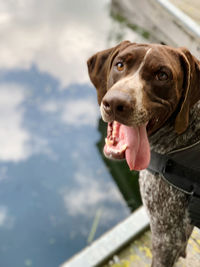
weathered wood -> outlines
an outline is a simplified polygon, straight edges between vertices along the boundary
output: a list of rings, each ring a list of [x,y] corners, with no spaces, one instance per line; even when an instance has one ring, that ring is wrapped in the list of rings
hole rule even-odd
[[[195,23],[192,19],[178,9],[168,1],[160,0],[112,0],[112,13],[119,16],[123,17],[126,22],[128,26],[134,26],[131,28],[137,27],[141,27],[150,33],[148,34],[149,41],[160,43],[161,42],[175,47],[180,46],[184,46],[188,47],[193,54],[197,57],[199,57],[200,51],[200,29],[199,25]]]
[[[121,251],[110,259],[107,264],[103,265],[103,267],[149,267],[152,259],[152,254],[150,249],[151,239],[151,235],[150,231],[147,231],[141,235]],[[187,248],[187,255],[186,259],[180,258],[178,262],[175,265],[175,267],[200,267],[200,230],[197,228],[195,228],[189,241]]]
[[[197,23],[200,24],[200,1],[198,0],[170,0],[170,2],[171,2],[176,6],[190,17]]]
[[[144,233],[131,243],[125,248],[113,257],[104,267],[110,267],[108,266],[117,267],[133,267],[131,266],[138,267],[144,267],[149,266],[152,258],[152,256],[150,248],[150,235],[151,237],[150,231],[147,231]]]

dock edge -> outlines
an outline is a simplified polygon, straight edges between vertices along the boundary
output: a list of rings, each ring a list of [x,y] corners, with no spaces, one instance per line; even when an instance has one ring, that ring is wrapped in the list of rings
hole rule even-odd
[[[111,257],[115,253],[127,244],[143,231],[148,228],[149,224],[149,220],[144,207],[137,209],[136,211],[123,221],[118,224],[113,228],[109,231],[104,234],[98,239],[84,249],[83,250],[61,265],[60,267],[91,267],[98,266],[104,262]]]

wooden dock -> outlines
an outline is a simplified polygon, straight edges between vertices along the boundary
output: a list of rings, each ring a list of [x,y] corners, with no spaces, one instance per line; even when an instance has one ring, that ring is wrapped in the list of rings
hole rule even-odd
[[[118,253],[113,256],[106,264],[102,265],[104,267],[149,267],[151,263],[152,255],[150,247],[151,247],[151,234],[149,230],[148,230],[133,241],[126,247]],[[197,228],[195,228],[189,241],[187,248],[187,255],[186,259],[180,258],[178,262],[175,265],[175,267],[200,267],[200,230]]]
[[[200,1],[198,0],[170,0],[171,4],[172,3],[186,14],[191,18],[198,24],[200,25]]]
[[[173,46],[173,47],[186,46],[198,59],[200,54],[200,27],[198,23],[200,19],[200,0],[177,0],[134,0],[134,5],[132,0],[112,0],[112,11],[113,17],[122,21],[129,27],[132,29],[139,29],[144,31],[147,38],[147,42],[161,43]],[[192,11],[195,9],[195,13]]]

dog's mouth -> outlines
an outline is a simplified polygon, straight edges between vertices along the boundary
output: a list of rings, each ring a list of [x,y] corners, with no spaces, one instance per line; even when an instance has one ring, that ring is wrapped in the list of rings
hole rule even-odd
[[[148,139],[147,134],[147,128],[146,130],[147,123],[140,126],[131,127],[123,125],[116,121],[108,123],[107,133],[107,137],[105,140],[104,153],[106,157],[113,159],[126,159],[128,165],[131,170],[141,170],[147,168],[149,164],[150,158],[150,148]]]

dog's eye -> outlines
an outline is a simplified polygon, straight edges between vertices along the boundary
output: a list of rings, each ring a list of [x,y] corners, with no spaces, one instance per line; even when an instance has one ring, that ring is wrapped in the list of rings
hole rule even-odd
[[[167,73],[163,71],[159,71],[156,75],[156,79],[160,81],[164,81],[168,80],[168,74]]]
[[[118,62],[116,65],[118,71],[122,71],[124,68],[124,64],[122,62]]]

